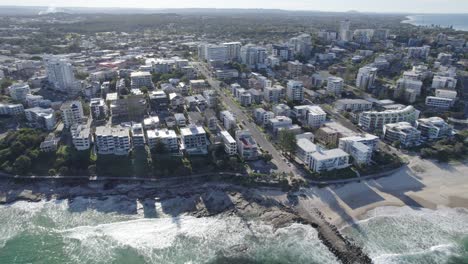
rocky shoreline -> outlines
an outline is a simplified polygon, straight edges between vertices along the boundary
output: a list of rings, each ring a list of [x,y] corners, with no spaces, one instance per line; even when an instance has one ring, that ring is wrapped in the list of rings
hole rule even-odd
[[[371,263],[370,259],[364,254],[360,248],[347,241],[339,232],[337,228],[331,225],[316,208],[306,212],[295,207],[299,198],[297,195],[285,193],[278,188],[263,187],[249,188],[233,184],[220,182],[200,183],[194,182],[168,186],[147,183],[79,182],[64,182],[49,180],[18,182],[10,180],[2,180],[0,184],[0,204],[9,204],[19,201],[39,202],[45,200],[68,200],[71,210],[80,211],[91,208],[102,211],[111,210],[120,214],[136,214],[139,210],[143,210],[145,217],[158,217],[154,207],[155,203],[159,204],[165,214],[174,217],[181,215],[190,215],[196,217],[207,217],[219,215],[237,216],[247,220],[259,220],[271,225],[276,229],[296,223],[310,225],[318,231],[321,240],[342,263]],[[287,199],[276,199],[272,196],[263,194],[270,192]],[[75,203],[75,199],[80,201]]]

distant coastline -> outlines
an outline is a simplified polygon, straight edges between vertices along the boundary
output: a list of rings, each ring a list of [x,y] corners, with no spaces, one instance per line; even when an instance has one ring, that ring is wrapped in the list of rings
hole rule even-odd
[[[442,27],[443,28],[453,27],[454,30],[468,31],[468,14],[417,14],[406,16],[406,20],[403,20],[401,23],[409,24],[417,26]]]

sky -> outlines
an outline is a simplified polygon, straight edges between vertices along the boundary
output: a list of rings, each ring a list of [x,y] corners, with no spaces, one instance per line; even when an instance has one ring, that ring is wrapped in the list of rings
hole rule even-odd
[[[121,7],[144,8],[259,8],[270,9],[303,10],[334,11],[339,12],[353,10],[364,12],[374,12],[387,13],[391,12],[414,13],[468,13],[468,0],[233,0],[229,1],[203,0],[177,0],[173,1],[163,0],[65,0],[0,0],[0,5],[46,6],[51,7]]]

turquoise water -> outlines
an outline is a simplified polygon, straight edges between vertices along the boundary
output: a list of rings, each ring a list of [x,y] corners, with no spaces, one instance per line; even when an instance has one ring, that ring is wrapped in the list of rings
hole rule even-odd
[[[74,199],[73,205],[66,201],[52,201],[35,203],[19,202],[0,208],[0,263],[42,263],[46,264],[65,263],[185,263],[317,263],[332,264],[339,263],[336,259],[320,241],[315,230],[309,226],[297,224],[275,230],[270,225],[254,220],[242,219],[234,216],[223,217],[196,218],[189,216],[180,216],[175,218],[165,215],[159,204],[155,204],[156,212],[160,218],[146,218],[141,205],[133,205],[117,200],[97,201],[99,200]],[[468,263],[468,211],[463,209],[418,210],[405,207],[382,207],[369,212],[366,219],[342,229],[345,236],[349,237],[362,246],[377,264],[402,263],[426,264],[437,263],[459,264]],[[124,207],[134,206],[138,209],[131,214],[116,213],[116,211],[125,212]]]
[[[423,14],[419,15],[413,15],[406,17],[409,18],[402,23],[407,23],[418,26],[433,26],[431,25],[446,27],[453,26],[454,29],[468,31],[468,14]]]
[[[468,211],[464,209],[440,209],[436,210],[422,209],[414,209],[407,207],[382,207],[369,212],[366,219],[359,222],[354,226],[345,227],[342,231],[347,237],[351,237],[367,251],[376,264],[404,263],[431,264],[447,263],[454,264],[468,264]]]
[[[177,218],[166,217],[161,210],[161,218],[144,218],[143,214],[125,215],[100,212],[94,209],[89,209],[79,212],[70,212],[68,202],[64,201],[54,201],[37,203],[18,202],[9,206],[0,206],[0,263],[123,263],[286,263],[338,263],[336,259],[318,239],[316,231],[312,227],[298,224],[275,230],[271,226],[252,220],[245,220],[238,217],[226,217],[196,218],[188,216],[181,216]]]

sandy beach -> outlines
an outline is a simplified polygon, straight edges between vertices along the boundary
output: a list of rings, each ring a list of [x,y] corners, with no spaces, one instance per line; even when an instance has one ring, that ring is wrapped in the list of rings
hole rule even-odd
[[[447,163],[440,163],[430,160],[424,160],[417,157],[407,156],[409,163],[396,173],[390,176],[374,180],[369,180],[358,183],[331,186],[323,188],[306,188],[297,193],[300,195],[298,206],[306,210],[315,207],[320,209],[333,225],[341,227],[362,219],[367,212],[375,208],[385,206],[408,206],[420,208],[436,209],[440,207],[461,208],[468,208],[468,161]]]

